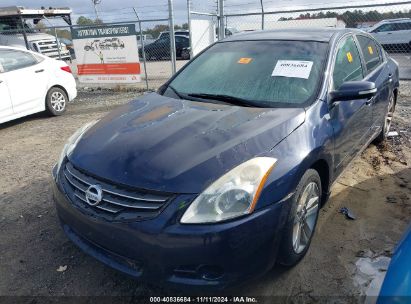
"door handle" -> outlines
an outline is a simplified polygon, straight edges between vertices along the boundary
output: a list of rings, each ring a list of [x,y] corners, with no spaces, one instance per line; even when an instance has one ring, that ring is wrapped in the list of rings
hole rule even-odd
[[[0,84],[3,83],[3,80],[0,80]]]
[[[41,70],[36,70],[35,73],[39,73],[44,72],[44,69],[39,69]]]

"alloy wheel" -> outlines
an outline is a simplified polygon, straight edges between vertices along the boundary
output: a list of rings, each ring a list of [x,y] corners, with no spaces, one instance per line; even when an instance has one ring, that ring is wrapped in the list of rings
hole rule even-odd
[[[53,92],[51,96],[51,104],[54,110],[58,112],[64,111],[66,103],[66,99],[64,95],[60,92],[59,92],[55,91],[57,92]]]
[[[293,247],[294,251],[298,254],[304,251],[311,239],[318,215],[319,204],[320,196],[319,189],[318,185],[314,182],[310,182],[305,188],[298,202],[296,213],[294,221],[293,232]]]
[[[394,112],[395,108],[394,96],[392,95],[390,98],[388,107],[388,111],[386,115],[384,125],[384,129],[385,135],[389,135],[388,134],[390,130]]]

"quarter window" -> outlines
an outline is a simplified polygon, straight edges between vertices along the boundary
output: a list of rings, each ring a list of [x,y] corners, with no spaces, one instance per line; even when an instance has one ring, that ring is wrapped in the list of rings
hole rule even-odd
[[[363,67],[362,67],[360,54],[358,50],[354,41],[353,37],[349,37],[339,46],[336,57],[333,75],[334,89],[338,89],[344,82],[361,80],[364,78]]]
[[[38,62],[34,56],[33,56],[29,53],[21,51],[11,50],[0,50],[0,64],[2,65],[4,72],[7,72],[27,67],[37,64]]]
[[[363,36],[357,36],[358,41],[363,54],[366,65],[368,72],[369,73],[375,70],[382,62],[381,53],[380,49],[373,40],[367,37]]]

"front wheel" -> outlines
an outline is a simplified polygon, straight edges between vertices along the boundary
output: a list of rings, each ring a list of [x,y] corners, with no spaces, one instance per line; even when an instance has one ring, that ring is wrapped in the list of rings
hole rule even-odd
[[[48,92],[46,96],[46,109],[48,113],[52,116],[57,116],[61,115],[65,112],[68,99],[67,95],[63,89],[56,87],[52,87]]]
[[[181,54],[181,58],[184,60],[189,60],[190,58],[190,51],[186,50],[182,50]]]
[[[305,172],[300,181],[292,198],[291,208],[288,219],[284,228],[282,241],[279,254],[279,263],[288,266],[292,266],[298,263],[305,255],[310,245],[312,237],[314,233],[318,217],[321,199],[322,190],[320,177],[317,171],[312,169],[310,169]]]

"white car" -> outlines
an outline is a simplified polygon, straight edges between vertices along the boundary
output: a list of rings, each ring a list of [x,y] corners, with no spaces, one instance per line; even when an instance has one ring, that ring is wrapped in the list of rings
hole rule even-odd
[[[55,116],[63,114],[66,109],[67,102],[73,100],[77,94],[76,83],[70,68],[65,62],[53,59],[38,53],[18,48],[0,46],[0,123],[1,123],[46,110],[49,114]]]
[[[400,19],[394,19],[384,20],[376,24],[371,28],[367,29],[368,32],[373,35],[378,42],[383,45],[404,45],[411,46],[411,18],[402,18]]]

